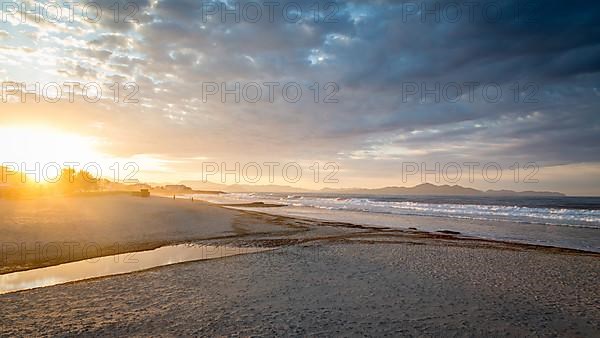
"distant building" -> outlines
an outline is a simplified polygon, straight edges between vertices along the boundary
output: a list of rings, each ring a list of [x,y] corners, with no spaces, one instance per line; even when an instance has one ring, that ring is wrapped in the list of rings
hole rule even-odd
[[[192,191],[192,188],[188,187],[184,185],[167,185],[163,187],[165,188],[164,189],[168,191],[178,192],[185,191]]]
[[[149,189],[140,189],[140,191],[135,191],[131,193],[132,196],[143,197],[148,197],[150,196],[150,192]]]
[[[140,190],[145,189],[150,190],[151,188],[151,186],[147,184],[143,184],[137,183],[139,184],[135,184],[127,185],[127,188],[133,190]]]

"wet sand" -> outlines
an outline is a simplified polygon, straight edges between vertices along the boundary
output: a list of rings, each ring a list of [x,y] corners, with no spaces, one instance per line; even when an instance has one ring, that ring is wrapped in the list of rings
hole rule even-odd
[[[45,198],[25,200],[0,200],[0,229],[2,233],[0,251],[0,274],[120,253],[149,250],[163,246],[204,239],[237,236],[253,233],[273,233],[291,230],[284,226],[272,224],[262,221],[258,216],[218,207],[205,202],[180,200],[159,197],[145,198],[119,195],[113,196],[100,195],[95,197]]]
[[[308,246],[291,246],[269,253],[254,254],[217,260],[177,265],[142,272],[0,296],[2,335],[19,335],[195,335],[206,336],[237,335],[346,336],[350,335],[493,336],[548,336],[595,337],[600,331],[600,292],[597,284],[600,268],[599,259],[592,257],[478,248],[444,247],[423,245],[322,243]]]
[[[128,223],[113,215],[112,221],[137,225],[120,232],[104,234],[98,226],[84,226],[72,216],[60,229],[79,228],[78,239],[89,240],[86,236],[112,236],[110,240],[137,241],[141,246],[148,237],[156,244],[164,236],[170,241],[189,241],[213,245],[281,247],[273,251],[162,267],[144,271],[7,294],[0,296],[0,335],[203,335],[238,335],[347,336],[351,335],[432,336],[597,336],[600,331],[600,255],[575,251],[478,240],[464,240],[450,234],[428,234],[416,231],[387,230],[335,222],[321,222],[230,210],[203,203],[162,199],[137,199],[119,196],[119,200],[101,200],[87,203],[106,207],[117,202],[125,205],[121,211],[128,214]],[[18,241],[37,231],[30,223],[27,227],[11,227],[12,240]],[[61,231],[49,239],[56,240],[69,232]],[[22,266],[8,265],[2,268],[8,272]],[[22,219],[13,214],[11,219]],[[120,228],[111,224],[110,229]]]

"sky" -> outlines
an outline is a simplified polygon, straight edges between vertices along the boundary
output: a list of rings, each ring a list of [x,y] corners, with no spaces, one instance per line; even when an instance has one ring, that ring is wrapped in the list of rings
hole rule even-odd
[[[101,162],[104,177],[112,175],[111,163],[117,163],[122,175],[128,162],[136,163],[135,176],[142,181],[165,182],[208,179],[213,182],[275,184],[312,188],[407,186],[423,183],[458,184],[483,189],[550,190],[576,195],[600,195],[600,4],[589,1],[487,0],[477,1],[331,1],[309,0],[279,1],[211,1],[189,0],[125,1],[105,0],[80,4],[71,11],[65,2],[3,1],[0,25],[0,77],[3,83],[0,107],[0,161],[5,162],[62,161]],[[62,99],[54,99],[59,87]],[[32,93],[22,96],[23,87]],[[231,174],[220,176],[226,168]]]

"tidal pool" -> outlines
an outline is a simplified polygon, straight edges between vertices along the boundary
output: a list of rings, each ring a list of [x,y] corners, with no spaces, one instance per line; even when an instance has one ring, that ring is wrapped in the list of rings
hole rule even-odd
[[[17,272],[0,275],[0,294],[49,286],[99,277],[116,275],[149,269],[151,268],[192,261],[211,259],[272,250],[272,248],[243,247],[212,246],[191,244],[179,244],[181,245],[166,246],[152,250],[107,256],[53,266]]]

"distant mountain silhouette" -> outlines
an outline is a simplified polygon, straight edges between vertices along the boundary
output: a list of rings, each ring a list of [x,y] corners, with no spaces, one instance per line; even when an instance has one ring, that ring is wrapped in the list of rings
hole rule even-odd
[[[346,189],[322,189],[321,192],[332,193],[359,194],[395,195],[443,195],[466,196],[556,196],[554,197],[566,196],[560,192],[533,191],[526,191],[520,192],[509,190],[491,190],[483,191],[471,188],[464,187],[457,185],[436,185],[428,183],[424,183],[413,187],[398,187],[394,186],[375,189],[356,188]]]
[[[315,190],[303,189],[290,186],[274,185],[243,185],[241,184],[229,185],[198,181],[182,181],[180,183],[197,190],[218,190],[232,193],[230,192],[293,193],[314,193],[319,192],[323,193],[352,194],[377,195],[433,195],[476,196],[506,196],[557,197],[566,196],[558,192],[536,191],[526,191],[520,192],[509,190],[490,190],[484,191],[457,185],[436,185],[428,183],[421,184],[414,187],[403,187],[393,186],[373,189],[363,188],[348,188],[338,189],[326,188],[319,190]]]

